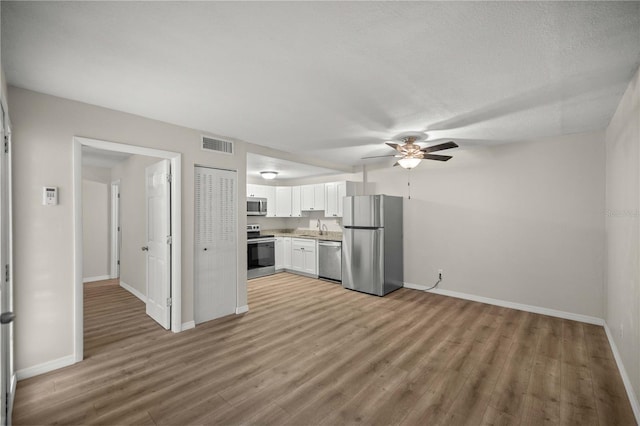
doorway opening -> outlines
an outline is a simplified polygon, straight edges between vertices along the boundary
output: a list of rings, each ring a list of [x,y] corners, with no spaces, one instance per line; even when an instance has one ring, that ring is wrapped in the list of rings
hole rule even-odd
[[[147,314],[163,327],[174,332],[181,332],[181,154],[173,152],[79,137],[74,137],[74,263],[75,275],[74,298],[74,355],[76,363],[84,358],[84,285],[88,272],[83,247],[94,242],[86,238],[83,226],[94,218],[92,212],[83,212],[83,207],[90,208],[82,200],[93,196],[93,192],[83,189],[83,159],[89,157],[92,151],[106,153],[110,156],[139,159],[143,165],[137,189],[131,200],[138,200],[142,206],[127,206],[144,212],[141,224],[130,223],[126,225],[133,236],[137,231],[139,244],[123,243],[124,224],[122,211],[124,204],[122,198],[125,183],[123,179],[105,178],[110,206],[104,207],[110,216],[109,225],[101,227],[107,236],[102,248],[107,253],[108,261],[101,260],[99,264],[102,268],[93,277],[105,279],[121,279],[124,272],[120,260],[134,257],[126,251],[136,250],[138,257],[143,254],[144,259],[128,269],[133,274],[144,275],[144,285],[137,279],[137,285],[127,288],[124,282],[117,283],[145,302]],[[133,215],[127,213],[128,220]]]

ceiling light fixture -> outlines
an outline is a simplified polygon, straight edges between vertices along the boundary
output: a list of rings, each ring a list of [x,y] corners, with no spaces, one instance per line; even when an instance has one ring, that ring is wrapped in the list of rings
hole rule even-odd
[[[403,168],[406,169],[410,169],[414,168],[418,166],[422,160],[421,158],[412,156],[407,156],[398,160],[398,164]]]
[[[263,171],[259,173],[263,179],[270,180],[275,179],[278,174],[278,172],[272,171]]]

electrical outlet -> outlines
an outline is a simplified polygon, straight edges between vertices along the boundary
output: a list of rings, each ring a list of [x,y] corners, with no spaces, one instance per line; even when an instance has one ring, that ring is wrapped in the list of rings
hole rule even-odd
[[[438,269],[438,275],[439,279],[442,279],[443,275],[443,269]]]

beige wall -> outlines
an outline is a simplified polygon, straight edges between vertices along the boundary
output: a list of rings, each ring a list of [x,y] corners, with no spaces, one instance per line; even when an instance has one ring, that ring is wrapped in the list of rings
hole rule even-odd
[[[368,181],[375,183],[376,193],[404,196],[404,230],[405,282],[431,287],[436,281],[438,269],[443,269],[442,289],[602,318],[602,305],[604,261],[604,134],[594,133],[574,135],[527,143],[450,151],[454,158],[446,163],[426,161],[411,172],[395,167],[368,172]],[[411,177],[411,200],[406,199],[408,177]]]
[[[607,263],[605,286],[605,319],[610,329],[637,397],[640,393],[640,258],[640,229],[639,225],[640,213],[640,70],[632,80],[621,101],[606,133],[606,226],[607,233],[606,246]]]
[[[99,277],[103,279],[110,274],[109,221],[110,189],[108,184],[87,179],[83,179],[82,186],[83,242],[83,280],[95,280]]]
[[[152,164],[157,163],[160,159],[152,157],[133,155],[112,169],[112,180],[120,180],[120,221],[121,231],[120,280],[146,296],[146,273],[144,265],[146,264],[146,253],[142,251],[141,247],[146,245],[146,203],[145,168]]]
[[[14,130],[13,174],[14,196],[15,273],[16,347],[16,369],[19,370],[73,355],[73,294],[74,280],[73,257],[73,224],[72,137],[79,136],[178,152],[182,153],[182,323],[193,320],[194,164],[238,170],[238,184],[241,189],[246,185],[246,146],[240,141],[235,142],[235,156],[200,150],[200,131],[185,128],[103,108],[11,87],[9,91],[9,102]],[[246,192],[240,189],[238,199],[239,222],[238,243],[238,299],[240,307],[246,304]],[[41,206],[41,188],[45,185],[56,185],[60,191],[60,204],[52,208]]]

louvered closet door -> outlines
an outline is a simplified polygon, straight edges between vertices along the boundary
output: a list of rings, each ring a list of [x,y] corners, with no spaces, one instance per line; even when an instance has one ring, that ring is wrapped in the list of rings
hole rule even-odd
[[[195,167],[195,323],[201,323],[216,318],[235,313],[237,285],[237,179],[236,172],[210,168]]]

